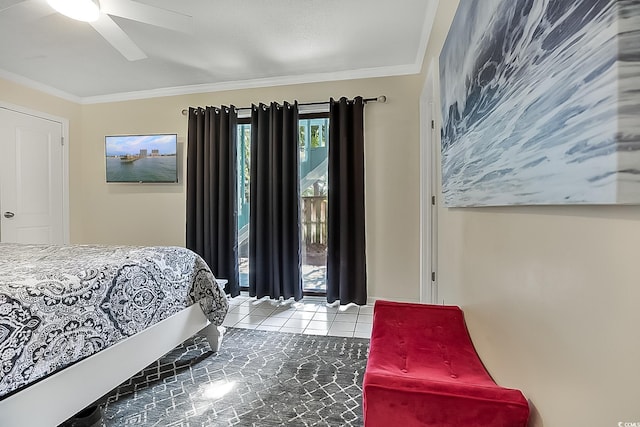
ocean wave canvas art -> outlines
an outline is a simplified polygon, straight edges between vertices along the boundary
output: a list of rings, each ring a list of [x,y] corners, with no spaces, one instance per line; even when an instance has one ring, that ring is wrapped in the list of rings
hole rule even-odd
[[[440,56],[440,91],[442,114],[442,185],[446,206],[481,206],[567,204],[640,204],[640,0],[461,0]]]

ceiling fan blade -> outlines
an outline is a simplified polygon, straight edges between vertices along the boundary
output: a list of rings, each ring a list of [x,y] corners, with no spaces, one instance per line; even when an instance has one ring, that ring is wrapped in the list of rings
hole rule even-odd
[[[130,0],[102,0],[100,3],[101,12],[144,23],[185,33],[193,33],[193,20],[191,16],[168,10],[140,3]]]
[[[110,17],[102,13],[101,14],[98,20],[90,23],[92,27],[129,61],[134,61],[147,58],[145,54],[129,37]]]

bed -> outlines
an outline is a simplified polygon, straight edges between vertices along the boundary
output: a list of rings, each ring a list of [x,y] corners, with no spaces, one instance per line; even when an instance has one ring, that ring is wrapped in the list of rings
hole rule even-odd
[[[229,306],[224,292],[203,260],[193,252],[180,247],[146,247],[75,245],[67,246],[0,244],[0,427],[56,426],[118,385],[192,335],[201,331],[206,335],[214,352],[219,348],[223,321]]]

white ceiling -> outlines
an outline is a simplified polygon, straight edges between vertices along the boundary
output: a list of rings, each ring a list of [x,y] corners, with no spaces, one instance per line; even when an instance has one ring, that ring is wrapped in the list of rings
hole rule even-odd
[[[170,10],[193,17],[191,35],[113,16],[113,19],[146,55],[146,59],[128,61],[87,23],[76,21],[54,12],[44,0],[0,0],[0,76],[79,102],[89,103],[214,90],[419,73],[438,0],[136,0],[141,3]]]

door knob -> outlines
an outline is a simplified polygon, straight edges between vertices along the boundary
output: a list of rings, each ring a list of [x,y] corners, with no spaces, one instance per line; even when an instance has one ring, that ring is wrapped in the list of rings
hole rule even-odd
[[[4,215],[5,218],[12,218],[16,215],[12,212],[5,212]]]

